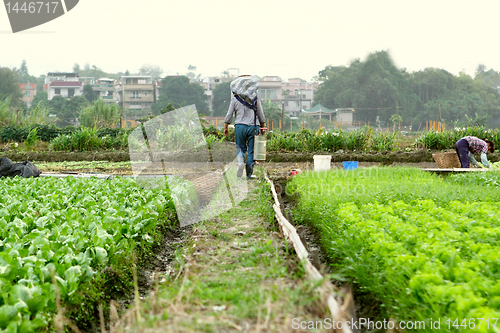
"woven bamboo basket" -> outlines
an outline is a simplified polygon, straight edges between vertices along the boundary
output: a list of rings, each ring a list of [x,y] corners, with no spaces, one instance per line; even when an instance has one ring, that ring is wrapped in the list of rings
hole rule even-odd
[[[449,152],[445,152],[432,154],[432,156],[440,169],[453,168],[460,168],[461,164],[456,152],[454,151],[447,151]]]
[[[183,178],[193,183],[194,187],[196,190],[200,203],[203,204],[208,202],[212,199],[215,192],[222,180],[222,173],[216,172],[209,172],[203,173],[195,173],[183,174]]]

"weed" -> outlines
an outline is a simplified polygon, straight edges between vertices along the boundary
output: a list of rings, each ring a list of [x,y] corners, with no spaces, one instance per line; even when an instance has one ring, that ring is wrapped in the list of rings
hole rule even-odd
[[[32,150],[34,146],[35,146],[39,139],[37,135],[37,128],[34,128],[30,130],[25,142],[25,143],[27,150]]]

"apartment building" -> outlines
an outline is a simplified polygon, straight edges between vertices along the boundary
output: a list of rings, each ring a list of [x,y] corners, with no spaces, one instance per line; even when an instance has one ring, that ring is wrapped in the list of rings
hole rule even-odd
[[[90,84],[94,93],[97,97],[105,102],[110,103],[117,103],[117,96],[115,88],[115,80],[107,78],[103,78],[96,80],[94,84]]]
[[[149,112],[151,106],[155,101],[155,92],[156,86],[155,82],[151,76],[122,76],[119,82],[116,86],[117,100],[121,107],[125,110],[132,110]]]

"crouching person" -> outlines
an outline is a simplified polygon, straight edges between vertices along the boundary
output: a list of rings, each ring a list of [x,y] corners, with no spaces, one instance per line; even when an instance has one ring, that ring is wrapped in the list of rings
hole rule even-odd
[[[472,136],[466,136],[457,141],[455,145],[455,149],[459,158],[462,168],[469,168],[471,163],[475,166],[480,166],[474,158],[474,154],[480,154],[480,158],[483,165],[489,168],[490,164],[487,158],[487,152],[494,153],[494,146],[493,142],[487,139],[480,139],[476,137]]]

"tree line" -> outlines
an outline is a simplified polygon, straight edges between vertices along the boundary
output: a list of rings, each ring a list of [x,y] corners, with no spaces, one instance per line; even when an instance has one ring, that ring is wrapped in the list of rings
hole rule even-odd
[[[319,72],[318,78],[321,82],[315,94],[314,104],[320,103],[329,109],[342,108],[352,108],[356,109],[355,120],[383,124],[390,123],[391,116],[398,114],[406,125],[413,121],[414,129],[429,120],[445,122],[450,125],[472,124],[496,126],[500,125],[500,73],[481,65],[477,66],[474,78],[462,72],[456,76],[442,69],[436,68],[429,68],[416,72],[409,72],[404,68],[397,68],[387,51],[378,51],[370,54],[364,62],[358,59],[351,62],[349,66],[328,66]]]

